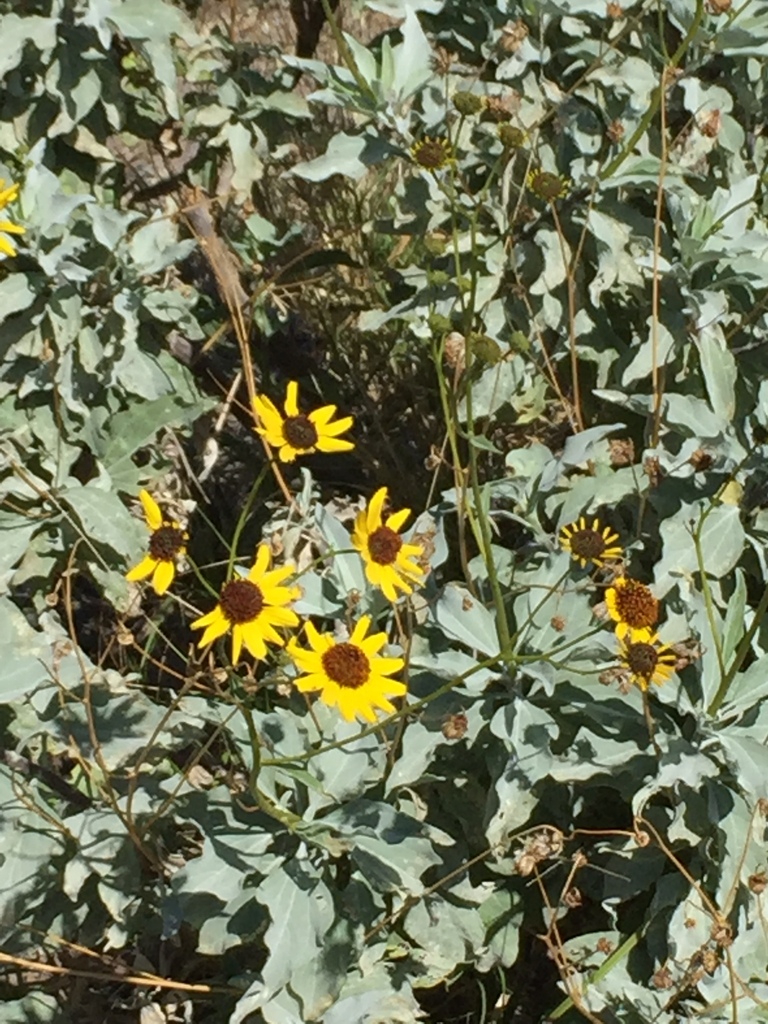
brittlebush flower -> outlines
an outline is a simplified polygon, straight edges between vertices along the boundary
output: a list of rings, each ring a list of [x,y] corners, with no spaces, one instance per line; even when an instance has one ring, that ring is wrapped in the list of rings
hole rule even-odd
[[[353,546],[360,552],[365,564],[366,577],[372,585],[381,588],[387,600],[394,602],[398,599],[397,589],[407,594],[412,593],[414,583],[420,583],[425,571],[412,559],[423,555],[422,545],[405,543],[398,532],[402,527],[410,514],[410,509],[403,509],[388,516],[384,523],[382,512],[387,496],[387,487],[382,487],[374,494],[366,509],[360,511],[356,517],[352,539]]]
[[[277,449],[280,460],[287,463],[293,462],[297,457],[318,451],[326,453],[348,451],[354,448],[354,442],[339,439],[339,435],[350,429],[354,419],[350,416],[333,421],[336,410],[336,405],[326,405],[307,414],[300,413],[298,405],[298,384],[292,381],[288,384],[283,416],[270,399],[263,395],[254,397],[255,410],[262,425],[256,427],[257,432],[265,438],[271,447]]]
[[[620,538],[607,527],[600,528],[599,520],[595,518],[590,528],[583,515],[579,520],[563,527],[560,534],[560,543],[584,569],[588,563],[600,568],[607,559],[616,559],[621,557],[623,548],[615,543]]]
[[[5,180],[0,178],[0,210],[3,210],[8,204],[12,202],[18,197],[19,189],[19,184],[12,184],[5,188]],[[20,235],[25,233],[25,228],[15,224],[8,220],[0,220],[0,233],[8,234],[13,234]],[[12,257],[16,255],[17,251],[14,245],[6,238],[0,234],[0,252]]]
[[[126,579],[131,582],[139,581],[151,576],[153,588],[158,595],[162,595],[168,590],[175,576],[177,558],[185,553],[185,541],[189,538],[176,521],[165,520],[158,505],[146,490],[141,490],[139,496],[144,512],[147,525],[151,532],[149,544],[149,554],[126,574]]]
[[[205,628],[197,647],[204,647],[232,630],[232,663],[237,664],[243,645],[257,661],[267,656],[267,643],[277,646],[284,646],[284,640],[277,630],[281,628],[292,628],[298,625],[299,619],[295,612],[287,606],[301,595],[300,588],[281,585],[295,571],[290,565],[268,571],[271,557],[267,544],[260,544],[253,567],[246,577],[238,577],[225,583],[221,591],[218,605],[210,612],[191,623],[191,629]]]
[[[529,172],[527,179],[527,187],[536,196],[544,200],[552,201],[560,198],[567,194],[570,183],[568,179],[556,174],[538,168]]]
[[[632,681],[639,686],[645,692],[651,683],[659,686],[666,682],[674,672],[677,659],[675,654],[668,645],[660,643],[658,635],[650,629],[636,631],[634,639],[630,641],[620,640],[619,658],[623,666],[629,673]]]
[[[294,637],[289,641],[287,651],[302,674],[293,683],[302,692],[320,691],[320,699],[329,706],[336,707],[347,721],[352,721],[358,715],[368,722],[376,721],[376,708],[391,714],[395,709],[388,698],[403,696],[407,691],[406,684],[388,677],[404,668],[404,660],[399,657],[379,657],[378,652],[387,644],[387,636],[383,631],[366,637],[371,621],[370,616],[361,616],[348,641],[338,642],[331,634],[320,634],[309,621],[305,627],[311,650],[300,648]]]
[[[414,143],[411,147],[411,155],[416,163],[424,169],[432,171],[440,170],[449,164],[453,159],[453,152],[449,141],[445,138],[432,138],[427,136],[423,139]]]
[[[641,632],[656,625],[658,621],[659,603],[657,599],[645,584],[625,576],[619,576],[606,591],[605,596],[606,607],[611,618],[616,624],[615,631],[618,638],[623,639],[628,636],[631,641]]]

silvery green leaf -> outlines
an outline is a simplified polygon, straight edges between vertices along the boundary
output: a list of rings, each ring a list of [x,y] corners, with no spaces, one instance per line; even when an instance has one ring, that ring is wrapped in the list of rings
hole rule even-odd
[[[431,615],[438,626],[455,639],[465,644],[472,650],[478,650],[489,657],[497,656],[500,651],[494,616],[487,608],[469,594],[465,588],[455,584],[449,584],[431,608]]]

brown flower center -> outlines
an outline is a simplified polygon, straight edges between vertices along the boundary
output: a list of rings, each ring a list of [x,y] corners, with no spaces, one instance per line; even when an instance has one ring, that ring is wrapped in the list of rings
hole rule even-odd
[[[653,645],[645,643],[633,643],[628,646],[626,660],[632,673],[645,679],[650,680],[656,669],[659,659],[658,652]]]
[[[340,643],[329,649],[322,657],[322,664],[326,675],[340,686],[352,689],[356,689],[365,684],[370,676],[370,663],[363,650],[355,644],[345,643]]]
[[[182,530],[169,524],[165,524],[152,533],[149,542],[149,548],[150,556],[159,561],[172,561],[180,553],[184,546],[184,534]]]
[[[306,415],[299,415],[286,418],[283,424],[283,435],[286,441],[294,448],[301,451],[307,451],[313,448],[318,440],[318,434],[315,426]]]
[[[438,169],[445,165],[449,158],[449,148],[448,143],[444,140],[435,139],[435,140],[428,139],[419,143],[414,147],[413,154],[415,160],[418,164],[426,169]]]
[[[379,565],[390,565],[395,562],[403,542],[399,534],[387,527],[381,526],[368,536],[368,549],[371,559]]]
[[[555,199],[560,197],[564,191],[564,182],[559,176],[553,173],[544,171],[538,171],[534,175],[531,181],[531,190],[542,199]]]
[[[244,624],[257,619],[264,606],[264,599],[261,589],[255,584],[248,580],[242,579],[235,579],[225,584],[220,594],[220,605],[223,613],[227,620],[234,624]]]
[[[575,531],[570,540],[570,544],[573,554],[580,558],[591,560],[600,558],[606,549],[606,544],[605,539],[602,534],[591,528],[586,528]]]
[[[626,580],[623,585],[617,586],[615,592],[616,608],[621,620],[633,628],[644,628],[652,626],[658,621],[658,601],[644,584],[633,580]]]

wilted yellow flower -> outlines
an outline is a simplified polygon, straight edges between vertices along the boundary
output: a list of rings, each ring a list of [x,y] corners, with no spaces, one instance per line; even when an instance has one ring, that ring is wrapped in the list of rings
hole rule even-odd
[[[126,574],[126,579],[131,582],[139,581],[151,576],[153,588],[158,595],[162,595],[168,590],[175,576],[177,558],[185,553],[185,543],[187,535],[177,522],[165,520],[158,505],[146,490],[140,490],[139,497],[144,510],[146,523],[151,532],[149,544],[149,554]]]
[[[615,543],[620,538],[607,527],[600,528],[599,520],[595,518],[590,528],[583,515],[579,520],[563,527],[560,534],[560,543],[584,569],[588,563],[601,567],[606,559],[616,559],[621,557],[623,548]]]
[[[622,665],[630,672],[631,680],[643,690],[647,690],[650,684],[661,685],[667,681],[674,671],[677,659],[669,645],[661,644],[657,635],[650,629],[635,632],[635,638],[630,642],[619,640],[620,647],[619,656]]]

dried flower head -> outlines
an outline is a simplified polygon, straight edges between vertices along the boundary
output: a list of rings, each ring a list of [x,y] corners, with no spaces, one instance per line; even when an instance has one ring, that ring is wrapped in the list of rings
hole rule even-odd
[[[550,624],[555,631],[559,632],[563,632],[566,626],[566,622],[565,618],[559,615],[556,615],[551,617]]]
[[[654,456],[649,456],[644,460],[643,467],[649,481],[649,485],[654,488],[658,486],[664,474],[658,457]]]
[[[768,884],[768,876],[764,870],[751,874],[748,879],[748,886],[751,891],[758,895],[764,892]]]
[[[623,138],[625,134],[625,128],[621,121],[615,118],[608,126],[606,129],[606,134],[609,140],[615,144],[619,143]]]
[[[430,60],[432,69],[440,76],[447,76],[451,69],[457,58],[456,54],[441,46],[437,46]]]
[[[467,732],[468,724],[467,716],[463,713],[457,713],[446,716],[442,724],[442,733],[445,738],[449,740],[461,740]]]
[[[444,352],[446,361],[450,367],[460,373],[464,372],[466,356],[466,342],[464,337],[460,332],[453,331],[444,338]]]
[[[716,16],[728,12],[732,6],[732,0],[707,0],[707,8],[709,13]]]
[[[622,665],[629,671],[632,681],[644,691],[648,689],[650,684],[661,685],[666,682],[675,670],[676,658],[674,653],[668,645],[660,643],[657,635],[649,629],[634,631],[634,638],[628,642],[621,638],[619,642],[620,647],[619,656]]]
[[[671,972],[667,966],[661,966],[653,975],[651,979],[651,985],[655,988],[661,990],[667,990],[674,986],[674,981]]]
[[[498,95],[493,95],[486,97],[485,110],[483,119],[500,123],[508,122],[519,111],[521,103],[521,97],[516,91],[510,91],[502,96]]]
[[[623,9],[619,3],[612,0],[610,0],[606,5],[606,16],[612,20],[619,20],[623,15]]]
[[[529,34],[528,28],[520,18],[503,26],[501,30],[501,36],[499,42],[500,47],[506,54],[513,54],[517,52]]]
[[[437,137],[427,137],[413,144],[411,148],[411,154],[415,162],[424,169],[434,171],[444,168],[454,159],[451,146],[447,138]]]
[[[632,439],[616,439],[609,442],[609,454],[611,465],[615,467],[621,467],[632,465],[635,460],[635,447]]]
[[[715,109],[702,114],[699,118],[699,128],[703,135],[709,138],[715,138],[719,135],[722,125],[722,117],[719,109]]]
[[[696,472],[705,472],[710,469],[714,462],[714,458],[712,454],[703,449],[699,448],[694,451],[688,460],[689,464],[693,467]]]

